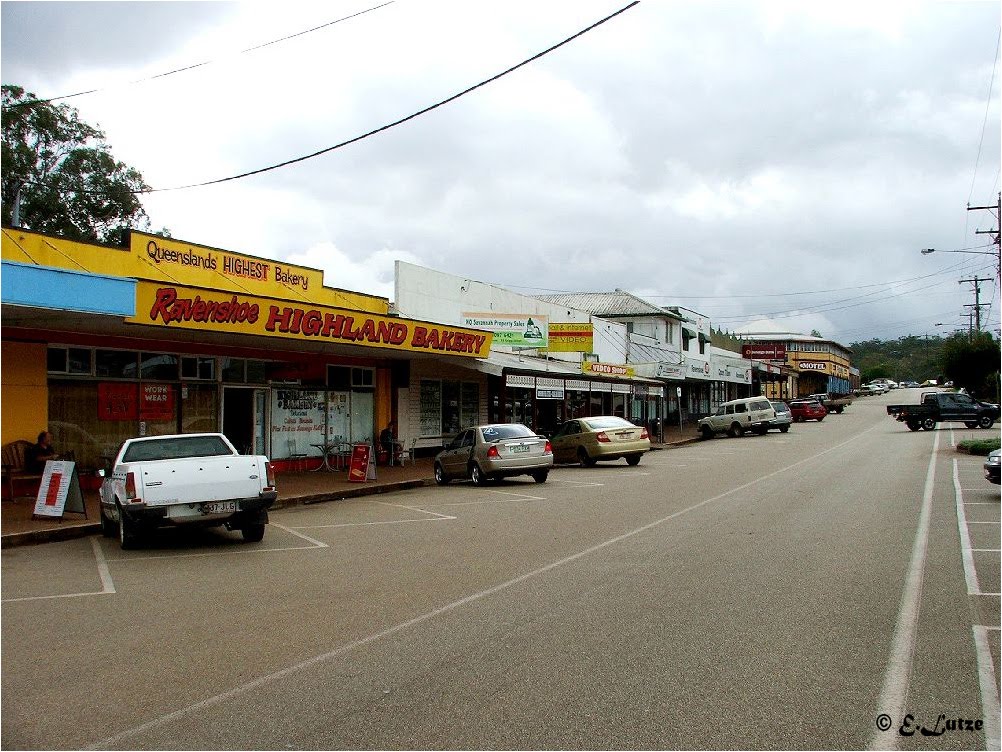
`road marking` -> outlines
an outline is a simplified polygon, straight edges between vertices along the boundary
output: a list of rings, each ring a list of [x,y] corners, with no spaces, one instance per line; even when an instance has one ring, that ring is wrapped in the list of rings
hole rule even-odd
[[[98,538],[92,536],[91,543],[97,563],[98,572],[102,583],[102,593],[114,593],[116,592],[109,568],[108,563]]]
[[[986,748],[992,750],[1000,748],[1000,729],[1002,729],[1002,720],[1000,720],[1000,700],[997,688],[997,683],[994,664],[989,644],[988,629],[998,630],[998,627],[987,628],[982,626],[974,625],[973,631],[976,649],[979,679],[982,701]]]
[[[960,537],[962,559],[968,594],[972,595],[981,592],[971,551],[972,547],[966,516],[964,509],[963,494],[960,486],[959,475],[959,464],[957,459],[953,459],[953,475],[958,525]]]
[[[329,547],[327,544],[299,532],[289,527],[277,523],[271,522],[270,524],[291,534],[307,541],[313,544],[317,547]]]
[[[547,482],[556,483],[560,483],[577,487],[601,487],[606,484],[594,481],[588,481],[568,480],[557,478],[552,478]]]
[[[999,525],[1001,521],[970,521],[966,524],[971,525]]]
[[[903,718],[905,713],[905,703],[908,693],[921,596],[929,533],[936,462],[940,438],[940,433],[936,431],[928,467],[921,510],[913,544],[911,557],[903,591],[883,684],[877,706],[879,712],[894,718]],[[871,740],[870,749],[895,749],[899,737],[894,729],[878,731]]]
[[[858,441],[859,437],[877,429],[877,424],[851,439],[830,447],[814,455],[798,461],[654,521],[486,589],[479,591],[380,631],[232,688],[226,691],[154,718],[90,745],[86,749],[109,749],[131,737],[242,696],[247,693],[320,664],[326,663],[377,641],[422,624],[430,620],[542,576],[610,547],[657,528],[682,516],[746,490],[764,481],[771,479]]]
[[[91,537],[90,541],[95,555],[98,573],[102,586],[102,590],[67,594],[39,596],[32,596],[4,599],[0,602],[6,603],[81,597],[116,593],[115,587],[108,568],[108,564],[97,537]]]
[[[974,552],[1000,552],[1000,548],[976,548],[974,549],[970,549]]]
[[[368,503],[405,509],[411,511],[415,511],[431,515],[445,519],[457,519],[454,517],[441,514],[435,512],[411,505],[402,505],[389,502],[369,500]]]

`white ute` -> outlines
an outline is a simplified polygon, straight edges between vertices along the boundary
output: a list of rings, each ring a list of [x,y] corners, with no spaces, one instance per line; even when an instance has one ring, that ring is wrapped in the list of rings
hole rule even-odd
[[[131,439],[124,442],[115,459],[110,475],[105,473],[100,491],[102,532],[109,537],[118,536],[123,550],[134,547],[142,533],[158,527],[189,525],[208,527],[224,525],[230,530],[239,529],[245,541],[256,542],[262,540],[270,508],[277,498],[274,473],[266,456],[240,455],[224,435],[216,433],[169,435]]]

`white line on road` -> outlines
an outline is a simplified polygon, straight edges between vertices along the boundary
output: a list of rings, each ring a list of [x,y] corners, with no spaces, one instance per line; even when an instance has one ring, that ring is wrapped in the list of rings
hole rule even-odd
[[[97,537],[91,537],[90,541],[95,555],[98,573],[102,586],[102,591],[94,591],[42,596],[31,596],[16,598],[4,599],[0,602],[6,603],[58,599],[110,594],[116,594],[115,587],[109,571],[108,564]]]
[[[301,533],[289,527],[277,523],[271,522],[270,524],[289,533],[313,544],[317,547],[329,547],[327,544]]]
[[[921,510],[913,544],[911,557],[899,608],[898,616],[891,645],[891,650],[877,707],[879,712],[894,718],[904,718],[905,704],[908,693],[917,625],[921,600],[923,579],[928,543],[936,462],[940,435],[936,432],[928,467]],[[899,738],[895,730],[889,728],[885,731],[878,731],[871,740],[870,749],[895,749]]]
[[[422,624],[437,617],[497,594],[566,566],[590,555],[657,528],[682,516],[737,494],[763,482],[788,472],[814,460],[857,442],[860,436],[877,429],[875,424],[851,439],[832,446],[816,454],[764,475],[654,521],[486,589],[469,595],[368,636],[343,645],[272,673],[264,675],[219,694],[159,716],[88,746],[87,749],[109,749],[129,738],[239,697],[251,691],[303,671],[319,664],[326,663],[372,643]]]
[[[973,629],[977,658],[980,688],[981,690],[986,747],[989,751],[1000,749],[1000,729],[1002,729],[1002,720],[1000,720],[1000,700],[997,688],[997,683],[994,664],[989,644],[988,628],[975,625]]]
[[[972,547],[966,516],[964,509],[963,494],[960,486],[959,475],[959,465],[957,459],[953,459],[953,474],[956,502],[958,526],[960,537],[962,559],[968,595],[980,593],[980,587],[971,551]]]
[[[966,524],[973,525],[997,525],[1002,524],[1000,521],[970,521]]]
[[[106,558],[98,538],[92,536],[91,543],[96,559],[98,571],[102,584],[102,593],[114,593],[116,592]]]

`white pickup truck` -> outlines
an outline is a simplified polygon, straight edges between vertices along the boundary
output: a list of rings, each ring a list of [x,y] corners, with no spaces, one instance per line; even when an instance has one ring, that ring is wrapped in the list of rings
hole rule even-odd
[[[246,542],[262,541],[270,507],[278,499],[273,470],[266,456],[239,455],[224,435],[216,433],[170,435],[131,439],[124,442],[115,458],[110,474],[105,473],[100,491],[102,532],[109,537],[118,536],[123,549],[134,547],[142,533],[158,527],[177,525],[194,525],[206,527],[225,525],[229,530],[239,529]]]

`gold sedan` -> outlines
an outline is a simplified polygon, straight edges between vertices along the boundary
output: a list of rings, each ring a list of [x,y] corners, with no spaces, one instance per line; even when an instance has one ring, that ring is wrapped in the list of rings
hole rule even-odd
[[[559,426],[551,439],[555,462],[570,463],[576,462],[589,467],[594,466],[597,461],[614,460],[625,458],[629,465],[637,465],[645,452],[649,451],[651,446],[648,432],[646,428],[636,426],[625,419],[615,416],[592,416],[568,421]]]

